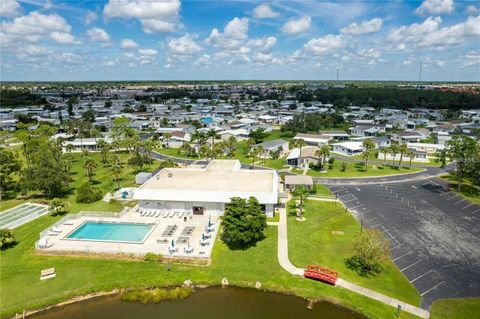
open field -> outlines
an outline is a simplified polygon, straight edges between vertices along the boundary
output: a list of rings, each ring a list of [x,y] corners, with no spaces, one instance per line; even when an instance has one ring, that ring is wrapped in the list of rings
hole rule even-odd
[[[431,319],[470,319],[478,317],[480,313],[480,298],[460,298],[456,299],[441,299],[436,301],[432,304],[431,311]]]
[[[392,261],[382,264],[383,270],[379,275],[362,276],[347,267],[346,260],[353,255],[352,248],[354,235],[360,231],[360,226],[350,213],[346,213],[343,207],[338,203],[310,200],[306,202],[304,215],[307,221],[297,222],[294,211],[294,200],[289,202],[288,230],[289,250],[290,259],[295,266],[303,268],[307,265],[312,264],[326,266],[339,272],[341,277],[349,281],[417,306],[420,304],[420,295]],[[332,231],[342,231],[344,235],[333,235]]]
[[[375,165],[369,164],[367,172],[366,173],[363,163],[346,162],[346,170],[344,171],[341,170],[342,166],[342,160],[335,160],[332,168],[327,167],[326,172],[321,172],[316,169],[309,169],[307,173],[308,175],[316,177],[335,178],[361,177],[384,176],[399,174],[419,172],[423,169],[419,168],[410,168],[406,167],[400,168],[387,165],[386,166],[380,165]]]
[[[46,216],[18,228],[14,232],[19,243],[13,248],[0,252],[0,263],[2,290],[10,293],[2,293],[1,304],[1,317],[11,316],[16,312],[52,304],[76,296],[98,291],[107,291],[117,288],[163,286],[181,285],[185,279],[190,279],[196,284],[218,285],[225,276],[232,285],[253,287],[256,281],[260,281],[263,288],[274,291],[291,293],[304,297],[326,299],[358,311],[371,318],[383,319],[391,317],[395,310],[391,307],[340,288],[336,288],[317,282],[290,275],[279,266],[277,259],[277,243],[276,226],[269,226],[267,230],[267,238],[260,242],[256,246],[246,250],[230,250],[222,242],[217,240],[212,255],[212,265],[205,267],[180,265],[174,264],[170,273],[165,264],[150,263],[139,261],[76,257],[35,255],[34,243],[38,238],[38,233],[56,221],[59,217]],[[39,280],[40,269],[56,267],[57,277],[44,281]],[[400,318],[416,318],[403,311]]]
[[[72,153],[73,159],[71,173],[72,180],[70,191],[62,199],[69,203],[69,211],[75,213],[83,210],[100,211],[118,211],[122,209],[123,205],[115,200],[108,203],[101,200],[90,204],[76,203],[76,189],[88,180],[83,167],[83,161],[80,153]],[[109,165],[105,166],[101,162],[101,155],[98,153],[90,153],[97,163],[97,167],[94,171],[93,184],[101,190],[103,194],[114,191],[116,187]],[[30,197],[22,198],[19,194],[9,193],[7,197],[3,197],[0,210],[3,211],[20,204],[30,201],[45,201],[41,194],[35,193],[30,194]],[[121,176],[120,187],[127,187],[134,186],[135,173],[132,167],[127,165],[127,161],[130,155],[126,153],[117,153],[123,164],[123,172]],[[151,166],[155,168],[155,161]],[[148,165],[144,168],[148,171]]]

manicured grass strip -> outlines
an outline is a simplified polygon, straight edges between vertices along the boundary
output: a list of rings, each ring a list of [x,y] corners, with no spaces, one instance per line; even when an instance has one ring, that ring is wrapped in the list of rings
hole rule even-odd
[[[458,299],[441,299],[434,301],[431,307],[431,319],[467,319],[478,318],[480,311],[480,298],[460,298]]]
[[[460,192],[457,191],[458,183],[455,176],[450,175],[446,175],[441,178],[448,180],[449,184],[449,189],[454,192],[465,198],[473,203],[480,204],[480,185],[473,185],[469,180],[464,180],[460,188]]]
[[[400,271],[393,262],[387,262],[382,265],[383,271],[377,275],[362,276],[347,267],[346,260],[353,255],[352,247],[354,235],[360,230],[360,226],[350,213],[346,213],[343,207],[338,203],[307,200],[304,214],[306,221],[298,222],[293,214],[289,214],[288,223],[289,256],[292,263],[296,266],[302,268],[310,264],[325,266],[339,272],[342,278],[362,286],[417,306],[420,304],[420,296],[414,287]],[[288,205],[293,206],[294,202],[290,201]]]
[[[383,176],[399,174],[412,173],[417,172],[423,170],[420,168],[410,168],[406,167],[400,168],[387,165],[386,166],[380,165],[375,165],[369,164],[367,172],[365,172],[364,164],[362,163],[345,162],[346,164],[346,170],[342,171],[342,160],[335,160],[332,168],[328,167],[326,172],[321,172],[315,169],[309,169],[307,174],[316,177],[346,178],[351,177],[364,177]]]

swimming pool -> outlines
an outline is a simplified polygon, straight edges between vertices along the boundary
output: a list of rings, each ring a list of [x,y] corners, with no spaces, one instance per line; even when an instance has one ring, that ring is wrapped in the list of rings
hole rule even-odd
[[[124,223],[114,222],[92,221],[86,221],[77,228],[66,237],[67,239],[82,240],[105,241],[109,241],[131,243],[142,243],[154,228],[155,224],[137,223]]]

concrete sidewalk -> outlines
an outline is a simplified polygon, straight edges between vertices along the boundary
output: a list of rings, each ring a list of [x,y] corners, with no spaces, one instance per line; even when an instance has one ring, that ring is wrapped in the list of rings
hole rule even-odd
[[[429,312],[417,307],[366,288],[362,287],[339,278],[337,281],[336,286],[344,288],[362,295],[376,300],[396,308],[399,304],[402,308],[402,310],[410,313],[425,319],[429,319]],[[281,267],[291,274],[303,277],[304,270],[296,267],[290,262],[288,254],[287,220],[286,209],[287,205],[283,208],[279,209],[280,219],[278,225],[278,260]],[[284,199],[286,203],[291,199],[291,195],[288,193],[288,198]]]

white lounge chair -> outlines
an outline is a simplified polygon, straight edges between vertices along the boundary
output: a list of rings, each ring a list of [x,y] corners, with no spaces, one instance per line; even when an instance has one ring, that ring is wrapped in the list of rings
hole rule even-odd
[[[143,216],[141,217],[145,216],[146,212],[146,210],[142,210],[141,212],[140,210],[140,216]]]
[[[73,220],[68,220],[63,223],[65,225],[74,225],[74,224]]]
[[[162,215],[163,218],[167,217],[168,213],[168,211],[164,211],[163,210]]]
[[[155,217],[157,218],[158,217],[162,214],[161,213],[160,211],[156,211]]]
[[[168,217],[168,218],[172,218],[175,214],[175,212],[170,212],[169,216]]]
[[[40,249],[43,249],[48,248],[54,245],[52,244],[54,243],[50,243],[46,237],[42,237],[39,241],[39,244],[38,245]]]
[[[60,234],[57,232],[55,232],[51,230],[49,230],[48,233],[49,236],[57,236]]]
[[[63,231],[56,226],[53,226],[51,230],[51,231],[55,232],[60,233]]]
[[[180,212],[178,216],[180,218],[182,218],[184,216],[185,212]]]

